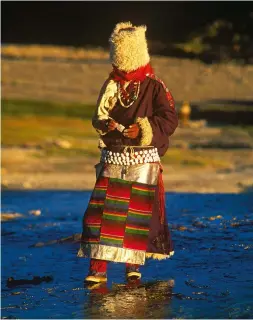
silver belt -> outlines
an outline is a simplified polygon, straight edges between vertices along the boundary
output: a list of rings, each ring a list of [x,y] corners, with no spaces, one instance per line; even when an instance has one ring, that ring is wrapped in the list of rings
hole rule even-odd
[[[101,157],[100,161],[106,163],[110,164],[125,165],[133,165],[138,164],[149,163],[160,162],[160,159],[157,148],[143,149],[137,151],[137,150],[130,147],[126,147],[123,151],[124,152],[118,152],[110,150],[104,149],[103,149],[101,153]]]

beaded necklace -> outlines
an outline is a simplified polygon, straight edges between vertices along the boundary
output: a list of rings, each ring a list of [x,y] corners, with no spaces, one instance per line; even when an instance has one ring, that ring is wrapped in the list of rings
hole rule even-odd
[[[125,89],[123,84],[120,82],[118,82],[118,98],[120,102],[121,105],[125,108],[129,108],[138,98],[140,90],[140,81],[131,81],[127,87]]]

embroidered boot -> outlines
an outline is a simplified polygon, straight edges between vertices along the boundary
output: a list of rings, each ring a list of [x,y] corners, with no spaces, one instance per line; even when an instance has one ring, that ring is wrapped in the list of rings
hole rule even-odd
[[[140,279],[141,278],[141,274],[139,270],[139,265],[133,264],[126,264],[126,277],[128,281],[135,281]]]
[[[106,272],[101,272],[91,271],[85,279],[86,282],[90,282],[97,283],[105,282],[107,281],[107,277]]]
[[[88,275],[85,279],[86,282],[93,283],[99,283],[106,282],[107,280],[107,272],[106,274],[107,266],[107,262],[102,260],[91,259],[90,264],[89,274]]]

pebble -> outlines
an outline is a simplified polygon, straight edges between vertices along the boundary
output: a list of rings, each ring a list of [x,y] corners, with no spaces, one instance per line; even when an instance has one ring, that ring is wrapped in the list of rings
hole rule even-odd
[[[217,219],[222,219],[224,218],[220,215],[216,215],[218,216],[212,216],[208,218],[208,220],[213,221]]]
[[[30,214],[37,216],[41,215],[41,210],[37,209],[39,210],[30,210],[29,213]]]

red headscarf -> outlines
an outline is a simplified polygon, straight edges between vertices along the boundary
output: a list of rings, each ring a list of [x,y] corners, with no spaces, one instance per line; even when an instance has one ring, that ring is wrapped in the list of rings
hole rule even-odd
[[[145,80],[147,74],[151,75],[155,73],[154,72],[150,64],[149,63],[146,65],[141,67],[136,70],[129,72],[125,72],[120,70],[115,66],[113,64],[113,70],[110,75],[110,78],[114,80],[123,84],[124,82],[131,81],[141,81],[141,82]]]

